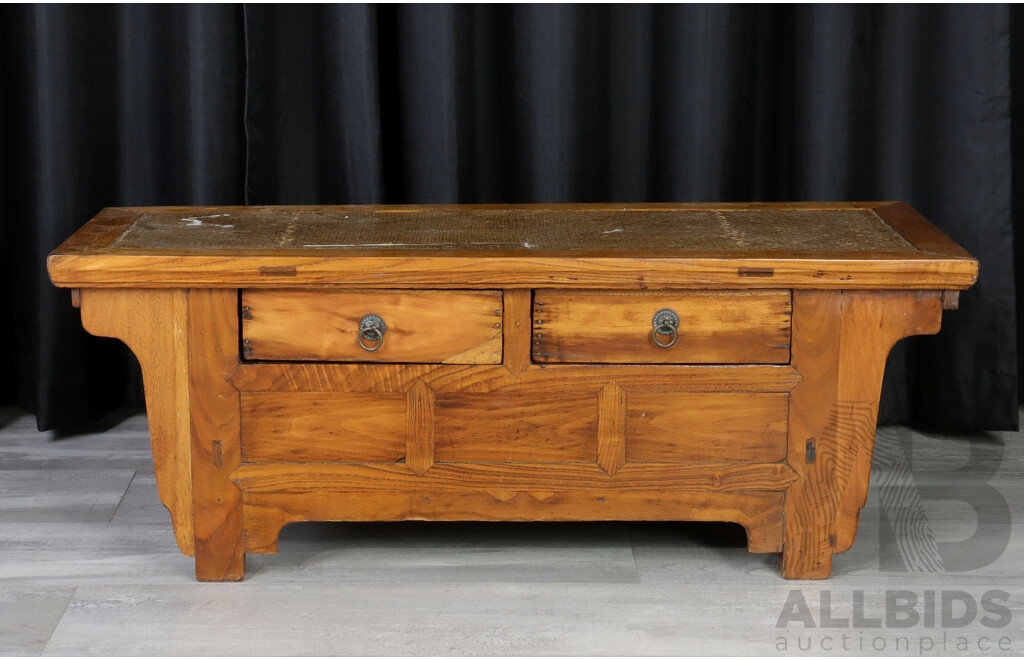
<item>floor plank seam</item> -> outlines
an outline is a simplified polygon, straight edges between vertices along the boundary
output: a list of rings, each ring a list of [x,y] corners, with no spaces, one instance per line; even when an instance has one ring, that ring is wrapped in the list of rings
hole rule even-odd
[[[632,524],[627,527],[627,533],[630,545],[631,555],[633,566],[638,584],[643,583],[643,573],[637,560],[636,551],[636,545],[634,541],[634,528]]]
[[[114,508],[108,521],[108,523],[112,522],[121,506],[124,502],[126,496],[135,478],[138,473],[138,470],[133,470],[133,473],[130,479],[128,484],[125,488],[118,503]]]
[[[51,629],[42,648],[37,655],[40,657],[47,655],[47,651],[54,634],[67,614],[70,604],[74,600],[81,585],[76,585],[69,595],[65,604],[63,611]]]

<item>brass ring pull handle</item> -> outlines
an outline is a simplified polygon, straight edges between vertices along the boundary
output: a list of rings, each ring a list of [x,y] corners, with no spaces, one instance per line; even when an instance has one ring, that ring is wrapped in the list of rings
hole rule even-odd
[[[383,319],[379,315],[371,314],[363,317],[360,322],[357,336],[357,340],[361,348],[369,352],[373,352],[379,350],[382,346],[384,341],[384,337],[387,327]],[[366,341],[369,342],[376,345],[367,345]]]
[[[674,345],[678,338],[678,333],[679,317],[672,309],[662,309],[655,314],[652,321],[653,329],[651,335],[652,340],[659,348],[668,348]],[[658,337],[669,337],[667,341],[661,341]]]

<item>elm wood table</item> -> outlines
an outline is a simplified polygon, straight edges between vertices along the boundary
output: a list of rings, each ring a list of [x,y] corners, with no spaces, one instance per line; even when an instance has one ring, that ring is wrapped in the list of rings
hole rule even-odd
[[[850,549],[867,492],[879,393],[887,353],[901,337],[938,332],[942,314],[977,277],[977,261],[903,203],[746,205],[126,208],[104,210],[49,256],[49,273],[56,286],[69,287],[89,333],[123,339],[142,365],[158,486],[182,553],[194,556],[199,580],[238,580],[244,576],[244,553],[273,553],[283,525],[306,520],[708,520],[737,522],[746,528],[751,552],[782,552],[781,573],[788,578],[827,578],[833,554]]]

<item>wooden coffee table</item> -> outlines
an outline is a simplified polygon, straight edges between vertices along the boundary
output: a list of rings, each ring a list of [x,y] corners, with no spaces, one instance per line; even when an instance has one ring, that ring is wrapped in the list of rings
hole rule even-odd
[[[181,551],[194,556],[199,580],[241,580],[245,553],[276,553],[279,531],[287,523],[312,520],[692,520],[737,522],[747,530],[750,552],[782,552],[781,573],[788,578],[828,577],[833,555],[850,549],[867,492],[878,402],[886,354],[899,338],[939,331],[941,316],[977,278],[978,262],[907,205],[887,203],[827,204],[113,208],[104,210],[49,256],[49,273],[55,285],[69,288],[89,333],[123,339],[142,365],[157,481]]]

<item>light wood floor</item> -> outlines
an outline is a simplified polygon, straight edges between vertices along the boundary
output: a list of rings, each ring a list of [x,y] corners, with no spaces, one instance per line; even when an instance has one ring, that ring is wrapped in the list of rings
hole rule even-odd
[[[1010,652],[1024,653],[1024,542],[1020,533],[1024,504],[1024,447],[1020,434],[930,435],[893,427],[880,430],[872,488],[854,549],[836,557],[833,579],[820,582],[787,582],[777,575],[777,556],[748,554],[739,526],[691,523],[519,524],[460,523],[308,524],[286,528],[278,556],[249,556],[247,580],[234,584],[200,584],[193,581],[193,564],[175,547],[168,514],[158,503],[144,415],[124,415],[106,431],[60,438],[35,431],[32,417],[12,409],[0,409],[0,653],[11,655],[619,655],[774,654],[784,639],[790,653],[841,654],[870,654],[872,644],[885,643],[885,653],[919,655],[923,637],[948,654],[1000,653],[999,638],[1010,638]],[[849,618],[859,597],[866,617],[885,617],[886,590],[908,590],[924,601],[927,592],[961,591],[976,601],[993,588],[1007,592],[1010,622],[999,629],[985,626],[980,613],[967,625],[874,628],[821,627],[821,601],[831,602],[832,617]],[[803,599],[818,627],[806,631],[801,623],[775,627],[788,599]],[[974,498],[978,506],[938,498],[945,496]],[[958,636],[969,644],[966,650],[956,648]]]

